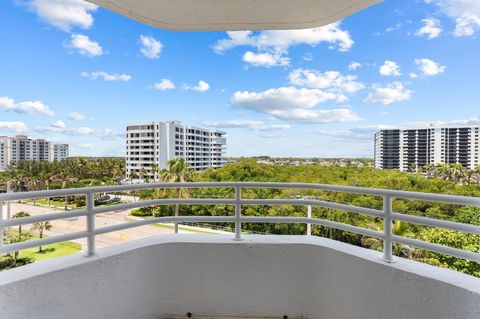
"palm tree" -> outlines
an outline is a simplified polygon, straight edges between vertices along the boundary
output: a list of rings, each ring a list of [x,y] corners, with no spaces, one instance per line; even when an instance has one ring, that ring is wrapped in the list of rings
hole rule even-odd
[[[52,176],[52,174],[48,172],[44,172],[42,176],[42,179],[47,191],[49,190],[51,180]],[[49,208],[50,206],[50,197],[47,197],[47,204]]]
[[[392,227],[392,233],[397,236],[406,237],[411,234],[410,228],[407,223],[400,221],[394,221]],[[394,255],[401,256],[401,257],[410,258],[414,250],[409,246],[403,244],[395,243],[393,246],[393,251]],[[369,248],[380,251],[383,249],[383,241],[376,238],[370,237],[363,237],[361,241],[362,245]],[[380,230],[378,226],[377,225],[377,230]]]
[[[44,231],[48,231],[52,229],[53,227],[51,223],[47,221],[43,222],[38,222],[33,224],[32,230],[38,231],[40,239],[44,238],[43,237]],[[42,252],[42,246],[39,246],[39,248],[38,252]]]
[[[476,183],[479,184],[480,184],[480,165],[479,165],[475,168],[474,172],[476,179]]]
[[[18,212],[11,217],[14,218],[21,218],[30,216],[30,214],[29,213],[24,211],[19,211],[21,212]],[[22,225],[19,225],[18,228],[18,233],[21,234],[22,232]]]
[[[148,173],[146,168],[144,167],[140,170],[139,174],[140,180],[141,178],[144,182],[148,183],[148,178],[146,177],[148,177],[147,173]]]
[[[159,167],[158,164],[152,164],[151,167],[151,171],[153,175],[154,184],[155,183],[157,182],[158,170]]]
[[[19,225],[18,227],[18,231],[17,235],[11,234],[12,240],[19,242],[26,240],[26,238],[22,233],[22,225]],[[24,211],[20,211],[13,215],[12,218],[22,218],[30,216],[30,214]],[[14,267],[16,264],[16,262],[18,258],[19,252],[20,251],[15,251],[14,254]]]
[[[190,168],[188,164],[186,163],[185,159],[179,157],[168,161],[168,169],[162,169],[160,173],[160,179],[165,182],[187,182],[191,180],[193,173]],[[181,188],[176,188],[175,190],[176,198],[181,198]],[[175,204],[175,216],[179,216],[179,204]],[[175,233],[178,233],[178,222],[175,222]],[[183,189],[185,194],[187,190]]]
[[[23,242],[32,237],[31,234],[27,233],[13,233],[5,239],[5,244],[13,244]],[[14,251],[13,258],[13,267],[16,267],[17,262],[19,255],[19,251]]]

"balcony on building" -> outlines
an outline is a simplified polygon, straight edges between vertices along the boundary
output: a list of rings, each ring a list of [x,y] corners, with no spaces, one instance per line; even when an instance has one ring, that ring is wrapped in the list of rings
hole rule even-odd
[[[0,194],[0,235],[3,229],[43,221],[73,218],[85,219],[84,229],[42,239],[6,244],[0,239],[0,254],[77,239],[85,240],[85,249],[81,253],[28,265],[0,273],[0,319],[74,319],[243,318],[389,319],[480,319],[480,279],[458,272],[394,256],[391,247],[399,243],[479,263],[480,253],[443,246],[393,234],[391,225],[394,220],[480,235],[480,226],[397,213],[392,210],[392,202],[398,198],[459,205],[480,206],[480,198],[342,186],[300,183],[259,183],[226,182],[222,183],[153,183]],[[380,0],[295,1],[261,0],[241,1],[189,0],[181,1],[91,0],[101,6],[153,26],[180,31],[191,30],[299,29],[328,24],[376,3]],[[188,223],[228,223],[234,226],[232,232],[212,235],[179,233],[155,236],[100,248],[95,241],[102,235],[156,223]],[[159,217],[103,226],[99,215],[138,207],[174,205],[218,205],[232,207],[234,213],[221,216],[187,216]],[[138,191],[150,188],[214,188],[229,189],[232,196],[223,198],[166,198],[96,207],[94,198],[99,194]],[[252,199],[241,195],[245,189],[298,189],[375,196],[383,199],[382,210],[306,198],[266,198]],[[77,195],[86,197],[86,209],[37,215],[13,219],[6,218],[9,203],[20,200]],[[321,207],[374,217],[385,221],[383,230],[374,230],[308,216],[309,207]],[[311,226],[322,226],[379,239],[383,245],[383,251],[376,251],[309,234]],[[303,224],[307,226],[307,233],[302,235],[256,235],[243,232],[242,226],[247,223]],[[292,205],[304,207],[307,215],[300,217],[251,217],[243,209],[252,205]],[[135,155],[132,166],[149,160]],[[139,132],[150,133],[154,128],[150,127],[138,127]],[[212,142],[223,146],[223,137],[213,137]],[[137,144],[142,140],[134,138],[130,143]]]

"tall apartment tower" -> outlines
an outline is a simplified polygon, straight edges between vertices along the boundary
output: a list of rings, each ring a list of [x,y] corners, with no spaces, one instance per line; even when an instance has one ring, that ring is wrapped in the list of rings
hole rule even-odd
[[[402,171],[417,171],[419,167],[443,163],[448,164],[460,164],[465,167],[470,169],[474,169],[480,164],[479,157],[479,135],[480,127],[476,126],[448,127],[443,127],[414,128],[410,129],[394,129],[378,131],[375,135],[375,167],[383,169],[398,169]]]
[[[68,158],[69,154],[69,145],[67,144],[53,144],[50,149],[50,157],[51,161],[60,161],[66,158]]]
[[[180,121],[166,121],[164,122],[144,122],[131,124],[126,127],[126,167],[127,177],[131,177],[133,173],[139,175],[142,170],[146,171],[148,177],[153,178],[151,170],[152,165],[156,164],[160,168],[167,168],[169,160],[178,157],[184,158],[189,165],[194,169],[198,171],[206,169],[210,167],[221,167],[224,163],[223,157],[226,151],[226,132],[215,130],[214,131],[192,126],[188,126],[182,125]]]
[[[24,160],[49,161],[57,160],[59,161],[68,157],[68,145],[64,144],[60,144],[61,145],[66,145],[66,152],[57,152],[57,156],[55,156],[55,149],[58,149],[59,144],[52,144],[52,143],[43,139],[31,139],[24,135],[19,135],[12,137],[0,136],[0,171],[6,171],[11,164]],[[60,147],[65,151],[65,146]]]

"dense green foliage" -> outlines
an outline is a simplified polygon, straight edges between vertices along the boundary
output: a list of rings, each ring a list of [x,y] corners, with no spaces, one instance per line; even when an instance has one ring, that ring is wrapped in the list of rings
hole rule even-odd
[[[194,181],[221,182],[226,181],[303,182],[354,186],[471,196],[480,197],[480,185],[472,183],[467,185],[438,177],[425,178],[421,173],[415,174],[396,171],[380,170],[369,167],[301,166],[283,166],[260,164],[252,160],[245,159],[235,163],[229,164],[220,169],[210,169],[194,176]],[[383,201],[380,197],[333,192],[295,189],[245,189],[241,195],[246,198],[298,198],[304,196],[313,196],[318,199],[377,209],[382,209]],[[468,223],[478,222],[480,217],[480,209],[475,207],[462,207],[455,205],[412,200],[396,199],[393,205],[396,212]],[[397,235],[416,238],[452,247],[479,251],[480,236],[397,222],[394,226],[394,231]],[[450,268],[480,277],[479,264],[418,250],[404,245],[395,244],[394,251],[396,255],[423,261],[444,267]],[[381,231],[383,227],[383,219],[325,208],[313,208],[313,217],[316,217]],[[311,234],[379,250],[383,249],[381,241],[336,229],[319,226],[314,226]],[[244,206],[242,213],[248,216],[306,216],[306,208],[302,206],[259,206]],[[262,224],[248,223],[242,226],[246,232],[280,234],[305,234],[307,226],[298,224]],[[180,206],[180,215],[193,215],[210,216],[233,215],[233,207],[220,205],[214,206],[204,205]],[[188,194],[193,197],[233,198],[234,194],[233,189],[192,189]],[[136,216],[168,216],[174,213],[173,207],[160,206],[134,210]],[[139,195],[143,198],[159,197],[159,192],[144,191]],[[161,193],[160,197],[173,196],[168,193]]]
[[[70,187],[77,187],[114,184],[123,179],[125,175],[125,161],[121,158],[89,158],[80,157],[76,158],[71,158],[58,162],[32,161],[21,161],[11,167],[5,172],[0,173],[0,189],[6,189],[7,181],[13,181],[12,187],[18,191],[27,191],[51,189]]]

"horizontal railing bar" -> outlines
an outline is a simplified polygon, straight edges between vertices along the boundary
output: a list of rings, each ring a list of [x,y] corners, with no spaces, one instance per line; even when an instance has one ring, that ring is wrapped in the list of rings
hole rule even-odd
[[[383,211],[355,206],[345,204],[329,202],[325,201],[314,200],[280,199],[242,199],[242,205],[286,205],[305,206],[309,205],[312,206],[316,206],[333,209],[341,210],[353,213],[364,214],[377,217],[383,217]]]
[[[177,216],[175,217],[160,217],[134,221],[116,225],[107,226],[95,229],[94,234],[97,235],[116,231],[143,226],[151,224],[162,223],[185,222],[235,222],[235,218],[232,216],[214,216],[216,217],[208,216]]]
[[[76,188],[67,189],[51,190],[29,192],[9,193],[0,194],[0,201],[6,201],[47,197],[77,195],[83,195],[89,192],[96,193],[108,193],[133,190],[160,188],[232,188],[236,187],[247,188],[277,188],[306,189],[341,192],[378,196],[388,195],[395,198],[413,199],[456,204],[461,205],[471,205],[480,206],[480,198],[454,195],[423,193],[409,191],[405,191],[384,189],[334,185],[307,183],[277,183],[255,182],[203,182],[199,183],[181,182],[179,183],[150,183],[142,184]]]
[[[173,204],[198,205],[234,205],[235,201],[234,199],[215,199],[193,198],[168,198],[164,199],[160,199],[141,201],[137,202],[100,207],[97,207],[93,210],[94,214],[104,213],[114,211],[131,209],[141,207],[155,206],[162,205],[175,205]]]
[[[418,216],[395,213],[391,213],[392,219],[402,221],[433,227],[448,229],[456,231],[465,232],[480,235],[480,226],[462,223],[446,221]]]
[[[245,216],[241,216],[241,222],[262,223],[308,223],[320,225],[360,234],[367,236],[383,239],[384,237],[384,233],[368,229],[350,225],[328,220],[315,218],[295,217],[273,217]]]
[[[43,222],[61,219],[78,217],[87,215],[87,210],[74,210],[74,211],[54,213],[42,214],[39,215],[20,218],[14,218],[6,220],[1,221],[0,224],[4,227],[10,227],[24,225],[33,224],[39,222]]]
[[[0,254],[7,253],[42,246],[73,240],[85,237],[87,236],[87,232],[85,231],[83,232],[76,232],[68,234],[63,234],[41,239],[31,240],[23,242],[11,244],[0,246]]]
[[[393,235],[391,239],[395,242],[404,244],[423,249],[439,253],[444,254],[463,259],[465,259],[476,262],[480,262],[480,253],[473,252],[436,244],[426,242],[401,236]]]

